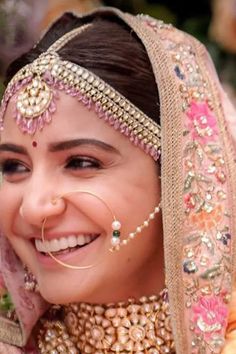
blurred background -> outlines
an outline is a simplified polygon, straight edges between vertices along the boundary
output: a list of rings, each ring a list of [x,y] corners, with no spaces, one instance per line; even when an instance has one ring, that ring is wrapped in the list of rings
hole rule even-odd
[[[160,19],[168,23],[172,23],[177,27],[195,36],[206,45],[212,57],[219,75],[220,79],[232,100],[236,104],[236,0],[199,0],[195,1],[173,0],[92,0],[0,0],[0,97],[3,91],[3,79],[6,68],[12,60],[33,46],[33,45],[47,29],[53,21],[66,11],[72,11],[79,14],[85,13],[95,8],[103,5],[116,7],[134,14],[145,13]]]

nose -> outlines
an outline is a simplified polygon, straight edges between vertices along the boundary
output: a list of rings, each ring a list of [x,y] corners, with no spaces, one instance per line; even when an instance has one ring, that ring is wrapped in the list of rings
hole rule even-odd
[[[66,209],[66,201],[62,198],[58,199],[56,203],[54,201],[57,194],[55,190],[55,183],[50,185],[48,181],[43,187],[43,184],[39,185],[31,184],[30,188],[26,188],[23,196],[21,205],[19,211],[20,216],[29,224],[37,227],[41,227],[44,219],[47,218],[53,219],[53,217],[57,217],[62,215]]]

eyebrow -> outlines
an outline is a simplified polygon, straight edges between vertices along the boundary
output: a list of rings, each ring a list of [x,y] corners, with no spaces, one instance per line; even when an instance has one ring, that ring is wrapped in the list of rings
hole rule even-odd
[[[25,155],[27,154],[27,150],[23,147],[18,145],[7,143],[5,144],[0,144],[0,151],[5,151],[12,152],[20,154],[24,154]]]
[[[48,147],[49,152],[57,152],[72,149],[76,147],[82,146],[84,145],[97,147],[105,151],[111,152],[116,154],[120,154],[118,150],[114,147],[113,146],[99,140],[93,139],[72,139],[74,140],[70,140],[53,143],[50,143]],[[23,147],[18,145],[7,143],[3,144],[0,144],[0,151],[5,151],[17,153],[26,155],[27,154],[27,150]]]
[[[119,151],[111,145],[108,144],[102,141],[94,139],[73,139],[75,140],[71,140],[53,143],[49,144],[49,151],[52,152],[62,151],[65,150],[72,149],[79,146],[88,145],[94,146],[106,151],[111,152],[118,154],[119,154]]]

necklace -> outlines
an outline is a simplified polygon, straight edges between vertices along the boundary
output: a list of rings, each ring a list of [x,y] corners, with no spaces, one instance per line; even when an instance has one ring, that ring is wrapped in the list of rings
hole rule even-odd
[[[41,354],[83,354],[87,353],[98,354],[118,353],[121,354],[175,354],[173,339],[170,322],[170,316],[167,290],[165,289],[158,296],[142,297],[137,301],[130,299],[126,302],[120,302],[116,304],[98,305],[92,305],[83,303],[60,306],[60,310],[62,315],[62,320],[43,320],[38,337],[38,347]]]

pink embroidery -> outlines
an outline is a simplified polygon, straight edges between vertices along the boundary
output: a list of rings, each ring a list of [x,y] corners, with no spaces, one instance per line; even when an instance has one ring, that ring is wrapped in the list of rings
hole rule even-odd
[[[184,171],[183,202],[186,218],[183,243],[183,281],[184,287],[183,291],[185,307],[186,331],[183,335],[187,339],[189,351],[193,354],[200,354],[221,353],[224,341],[225,331],[227,324],[227,304],[230,298],[231,286],[231,280],[229,274],[231,267],[230,249],[231,243],[229,218],[230,212],[227,197],[228,192],[226,183],[227,179],[223,149],[218,121],[217,111],[214,111],[219,97],[213,94],[207,78],[207,72],[203,71],[198,61],[199,56],[194,47],[183,36],[181,32],[177,34],[170,31],[168,27],[164,26],[145,17],[139,17],[152,29],[157,33],[162,45],[169,53],[173,61],[173,69],[182,99],[184,149],[183,153]],[[219,293],[219,288],[223,287],[224,291]]]
[[[206,102],[200,103],[201,102],[192,101],[189,110],[186,112],[189,119],[188,129],[191,133],[193,140],[197,140],[203,143],[207,143],[216,139],[218,132],[216,118],[212,111],[210,110],[208,105]]]
[[[184,201],[185,203],[187,208],[192,209],[195,207],[195,202],[194,195],[191,193],[186,193],[188,194],[184,195]]]
[[[200,297],[200,298],[197,304],[193,306],[193,319],[192,319],[195,329],[196,334],[204,334],[205,339],[210,338],[213,333],[217,334],[226,326],[227,322],[227,318],[228,312],[227,307],[222,300],[222,299],[216,296],[208,296]]]
[[[180,93],[183,100],[183,122],[184,150],[183,155],[184,161],[184,193],[183,197],[186,219],[183,251],[184,255],[183,264],[183,278],[185,286],[184,290],[186,311],[187,325],[190,331],[187,333],[189,349],[191,345],[191,354],[201,354],[220,353],[222,349],[227,321],[227,306],[230,296],[231,286],[230,279],[228,275],[230,267],[230,234],[229,215],[227,195],[228,191],[226,185],[227,177],[223,149],[218,122],[218,118],[214,109],[211,91],[197,62],[197,56],[192,46],[181,43],[175,43],[169,39],[163,38],[164,42],[171,53],[174,65],[173,69],[178,80]],[[219,288],[225,288],[225,293],[219,293]]]

